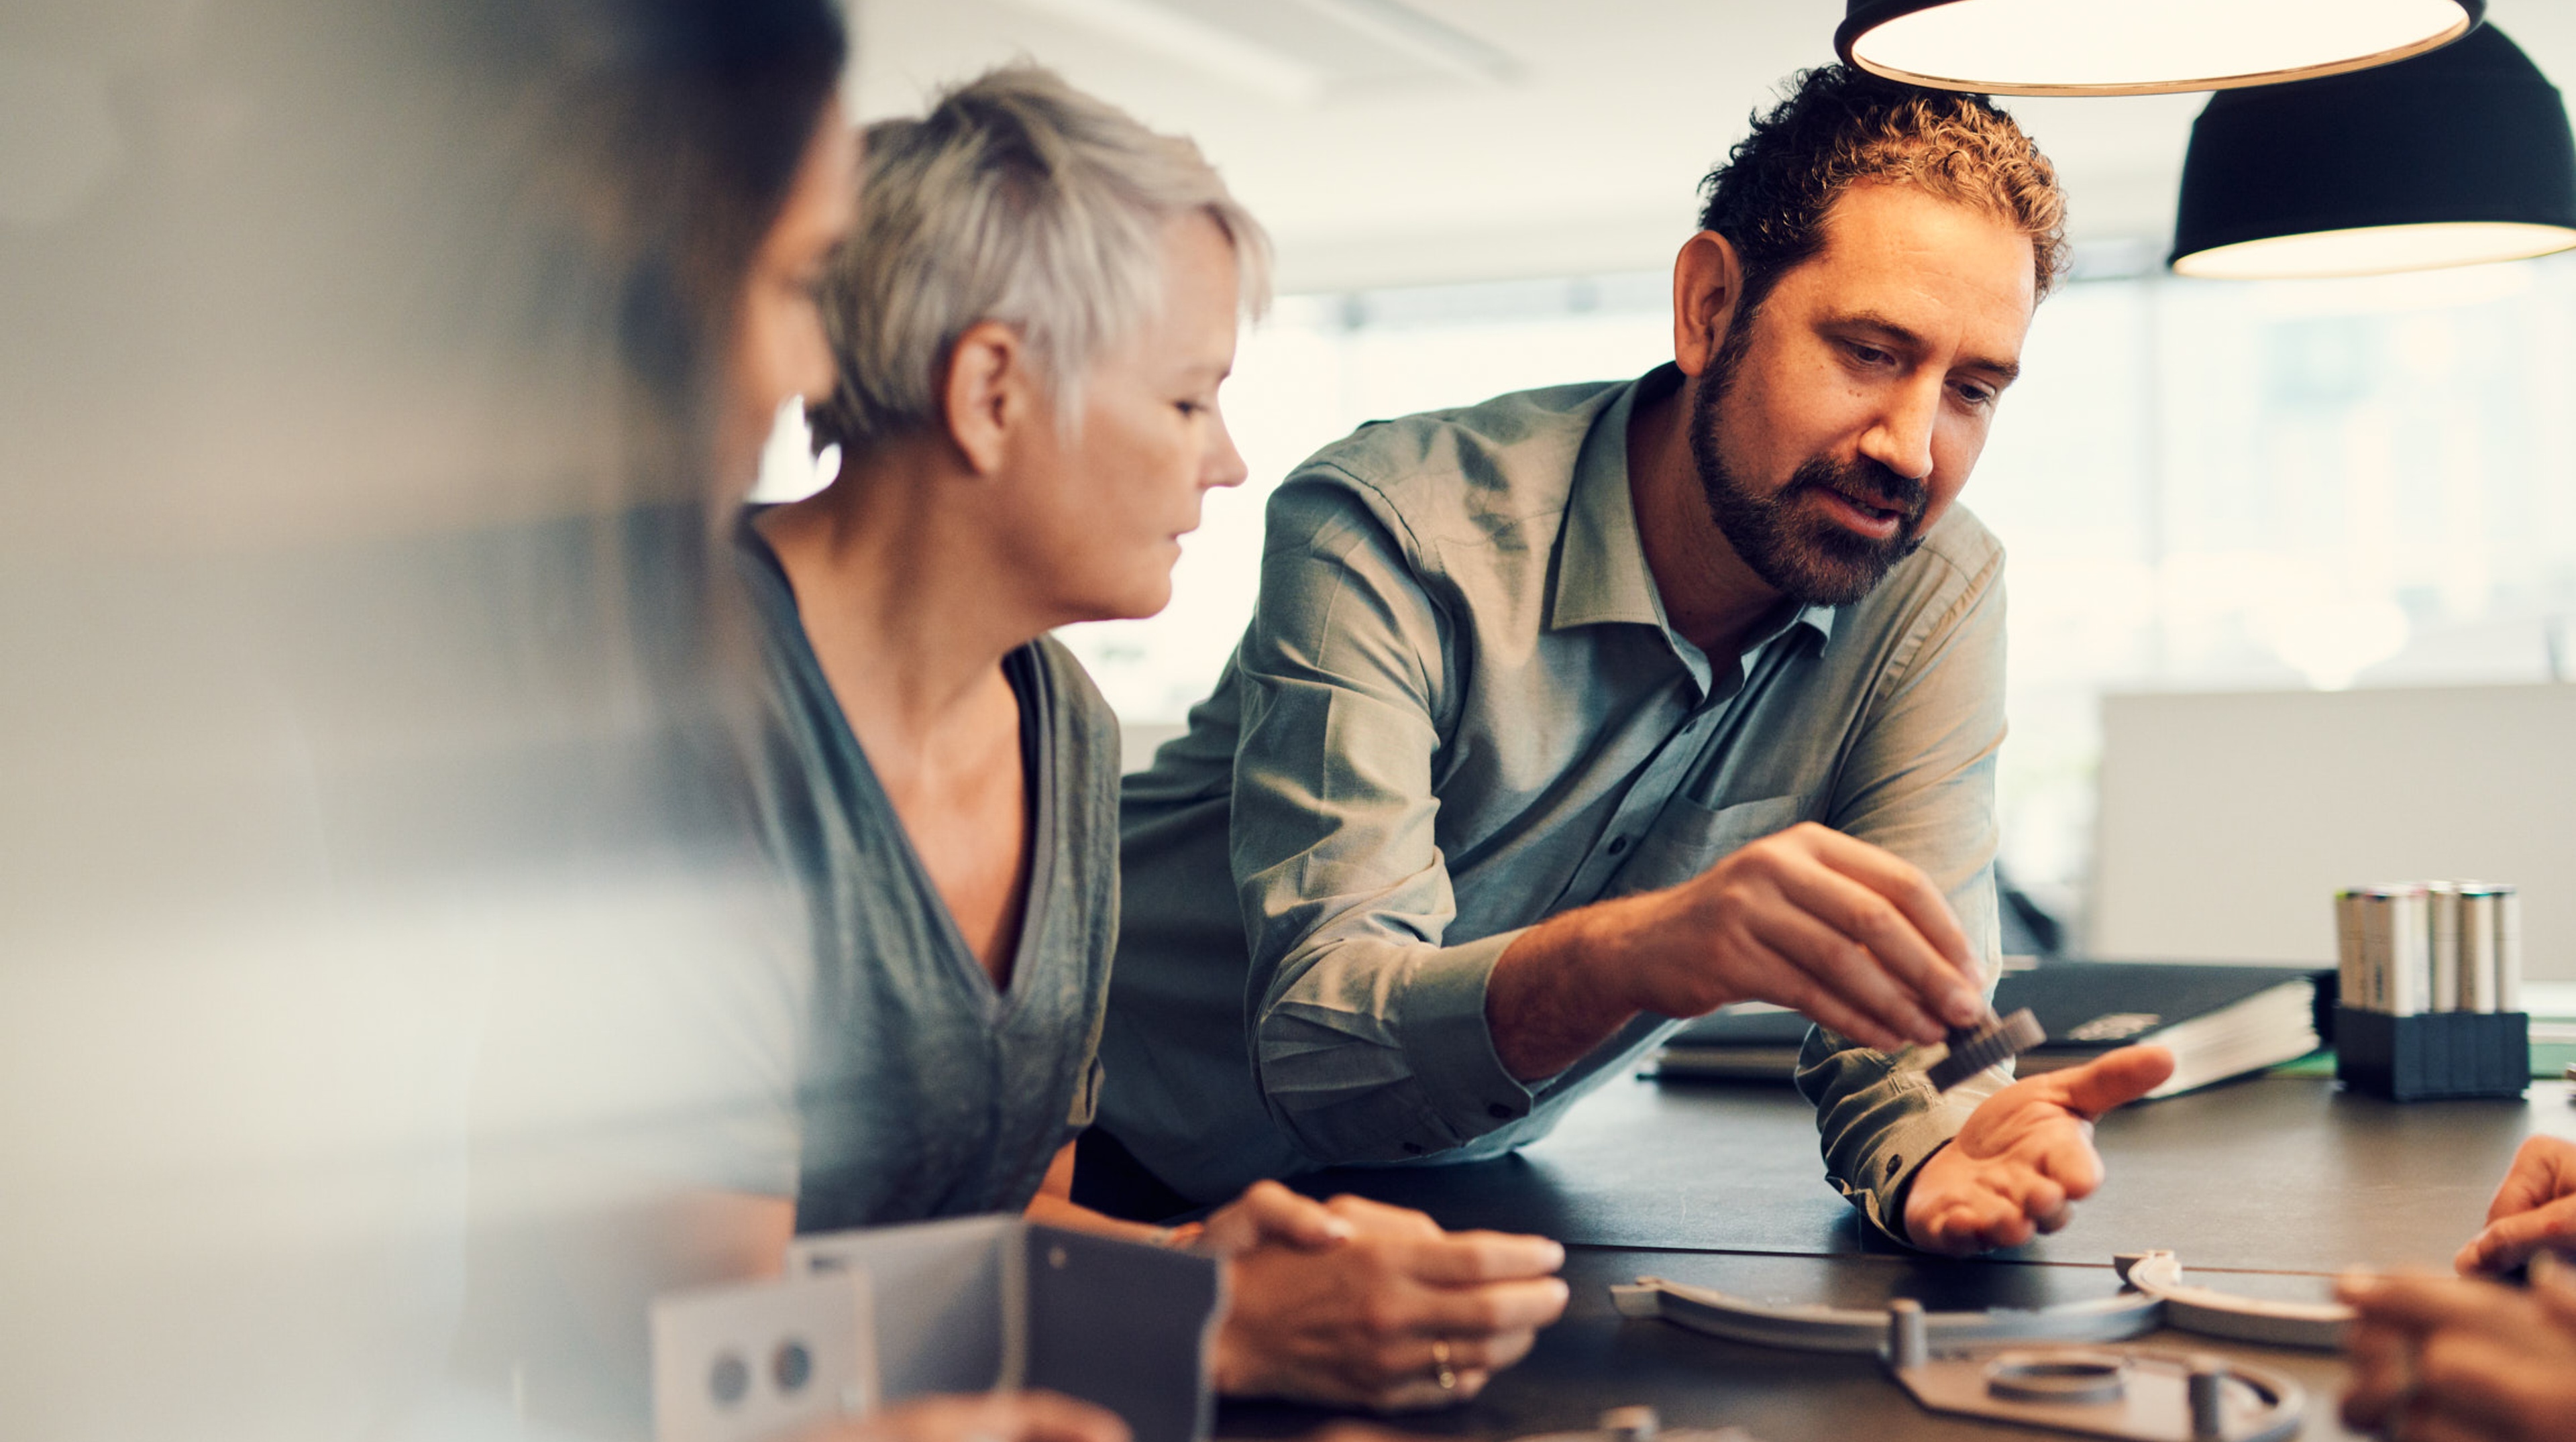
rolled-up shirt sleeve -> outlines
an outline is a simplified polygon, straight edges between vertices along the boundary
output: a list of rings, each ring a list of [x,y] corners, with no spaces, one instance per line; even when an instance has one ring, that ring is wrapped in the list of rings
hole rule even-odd
[[[1887,661],[1887,678],[1841,771],[1827,825],[1911,860],[1942,890],[1965,932],[1989,993],[1999,972],[1999,937],[1993,863],[1998,846],[1994,765],[2004,734],[2004,603],[2001,548],[1989,547],[1974,571],[1951,571],[1948,585],[1932,588],[1916,624],[1906,627]],[[1817,1109],[1821,1147],[1831,1183],[1884,1233],[1905,1241],[1901,1201],[1917,1168],[1955,1135],[1972,1109],[2011,1080],[2008,1063],[1940,1094],[1915,1070],[1822,1027],[1812,1029],[1797,1069],[1798,1086]]]
[[[1232,792],[1230,852],[1252,961],[1247,990],[1257,1085],[1274,1120],[1318,1163],[1391,1160],[1449,1149],[1528,1113],[1533,1098],[1495,1056],[1483,1009],[1492,967],[1517,930],[1450,943],[1456,904],[1436,833],[1435,760],[1454,721],[1447,698],[1455,661],[1450,620],[1391,506],[1345,477],[1295,476],[1271,499],[1258,609],[1236,658],[1244,704]]]

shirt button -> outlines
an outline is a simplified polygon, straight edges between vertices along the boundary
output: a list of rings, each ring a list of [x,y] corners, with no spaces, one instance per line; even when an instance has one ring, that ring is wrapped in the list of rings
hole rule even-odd
[[[1489,1104],[1489,1116],[1499,1120],[1511,1118],[1514,1114],[1513,1109],[1502,1103]]]
[[[1615,856],[1621,854],[1627,847],[1627,837],[1621,836],[1613,839],[1608,846],[1608,853]]]
[[[1895,1177],[1902,1168],[1903,1162],[1901,1156],[1891,1155],[1887,1162],[1886,1171],[1889,1178]]]

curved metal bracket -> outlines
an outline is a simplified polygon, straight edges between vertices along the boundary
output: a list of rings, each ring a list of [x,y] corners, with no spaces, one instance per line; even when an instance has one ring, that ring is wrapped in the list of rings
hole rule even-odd
[[[2147,1349],[2106,1350],[2051,1347],[2024,1352],[1970,1353],[1931,1357],[1890,1369],[1899,1385],[1927,1410],[2133,1442],[2285,1442],[2301,1429],[2306,1395],[2296,1380],[2276,1371],[2212,1357]],[[2015,1373],[2040,1379],[2052,1376],[2100,1384],[2081,1389],[2064,1386],[2026,1390],[2006,1384]]]
[[[1663,1319],[1704,1333],[1757,1344],[1821,1352],[1877,1355],[1889,1335],[1890,1311],[1760,1303],[1720,1291],[1641,1276],[1636,1284],[1610,1288],[1622,1316]],[[1934,1348],[2010,1342],[2092,1343],[2124,1340],[2152,1330],[2159,1324],[2162,1301],[2137,1291],[2099,1300],[2037,1310],[2002,1309],[1924,1314],[1926,1338]]]
[[[1923,1314],[1926,1342],[1937,1351],[1975,1344],[2022,1342],[2091,1343],[2124,1340],[2166,1326],[2212,1337],[2325,1351],[2336,1350],[2355,1313],[2341,1304],[2276,1301],[2246,1297],[2186,1283],[2177,1253],[2156,1250],[2117,1256],[2113,1265],[2130,1291],[2102,1300],[2037,1310],[2006,1309]],[[1704,1333],[1752,1343],[1808,1351],[1877,1354],[1889,1333],[1891,1311],[1758,1302],[1713,1289],[1642,1276],[1634,1285],[1612,1286],[1613,1301],[1623,1316],[1664,1319]]]
[[[2249,1298],[2185,1283],[2178,1255],[2165,1249],[2117,1256],[2113,1263],[2124,1281],[2139,1292],[2164,1303],[2166,1325],[2204,1335],[2265,1344],[2332,1351],[2340,1346],[2343,1331],[2356,1315],[2351,1308],[2335,1303],[2302,1303]]]

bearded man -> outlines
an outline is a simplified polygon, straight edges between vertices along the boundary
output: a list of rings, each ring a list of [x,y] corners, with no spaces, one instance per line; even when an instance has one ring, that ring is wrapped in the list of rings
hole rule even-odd
[[[1105,1036],[1102,1123],[1085,1141],[1076,1194],[1135,1213],[1229,1197],[1253,1180],[1343,1163],[1492,1157],[1535,1138],[1684,1019],[1739,1000],[1774,1001],[1814,1020],[1797,1079],[1817,1110],[1828,1177],[1874,1226],[1920,1249],[1963,1254],[2053,1230],[2102,1178],[2089,1120],[2161,1081],[2171,1057],[2145,1047],[2014,1085],[2000,1068],[1942,1095],[1888,1053],[1981,1018],[1996,969],[1994,763],[2005,730],[2003,550],[1957,502],[2062,253],[2063,200],[2050,165],[2010,119],[1979,98],[1907,88],[1837,66],[1810,72],[1704,182],[1705,211],[1674,265],[1674,361],[1632,382],[1569,385],[1367,426],[1308,460],[1270,500],[1257,611],[1214,692],[1123,795],[1123,921]]]

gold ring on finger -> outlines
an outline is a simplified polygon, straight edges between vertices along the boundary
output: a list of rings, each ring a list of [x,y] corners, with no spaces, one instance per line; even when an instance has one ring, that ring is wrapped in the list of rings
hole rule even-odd
[[[1452,1364],[1452,1355],[1449,1342],[1445,1339],[1435,1339],[1432,1343],[1432,1360],[1433,1380],[1443,1393],[1455,1393],[1458,1379]]]

